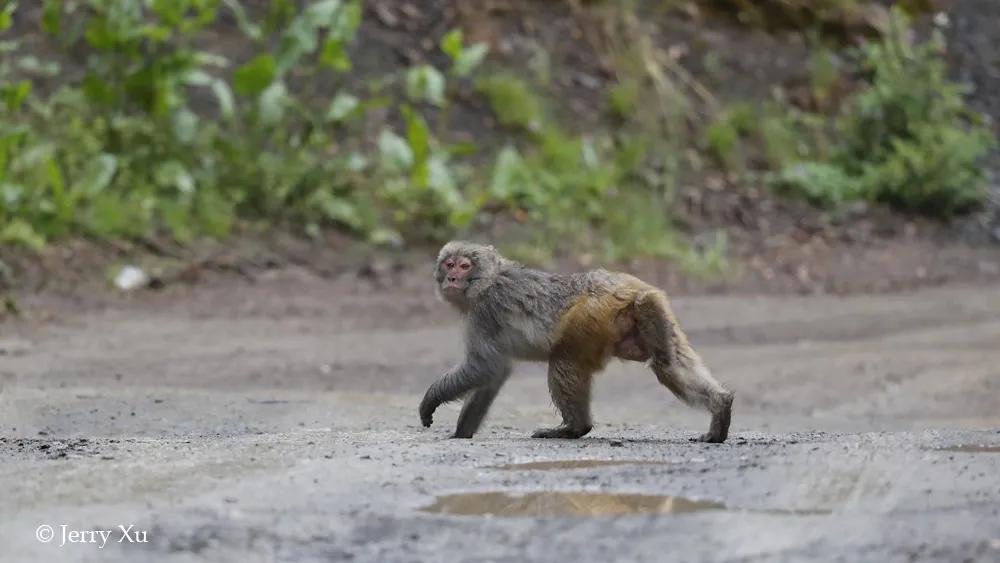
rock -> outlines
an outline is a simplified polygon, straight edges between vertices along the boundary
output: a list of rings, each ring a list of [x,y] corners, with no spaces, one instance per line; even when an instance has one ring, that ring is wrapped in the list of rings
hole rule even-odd
[[[132,291],[147,286],[150,281],[149,275],[143,270],[135,266],[125,266],[113,277],[113,285],[118,289],[122,291]]]

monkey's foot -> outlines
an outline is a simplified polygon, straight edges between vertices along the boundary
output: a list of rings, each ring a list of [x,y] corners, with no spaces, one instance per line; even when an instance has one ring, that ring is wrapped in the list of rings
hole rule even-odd
[[[457,432],[449,436],[449,439],[469,439],[473,438],[471,433],[465,434],[461,434]]]
[[[716,405],[714,409],[709,431],[696,438],[690,440],[696,442],[717,443],[723,443],[727,438],[731,420],[732,408],[734,397],[732,392],[724,391],[715,398]]]
[[[574,428],[566,426],[537,429],[532,436],[533,438],[572,439],[580,438],[590,432],[591,428],[590,426],[579,428]]]
[[[726,439],[726,435],[721,435],[717,433],[709,432],[697,437],[688,439],[691,442],[714,443],[723,443]]]

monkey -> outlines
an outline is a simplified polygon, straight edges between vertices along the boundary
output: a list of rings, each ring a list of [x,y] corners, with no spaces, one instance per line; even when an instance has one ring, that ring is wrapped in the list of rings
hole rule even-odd
[[[577,439],[593,430],[590,407],[592,379],[613,359],[647,363],[659,382],[683,402],[711,413],[709,432],[691,440],[721,444],[728,437],[734,394],[716,381],[679,326],[666,293],[629,274],[597,270],[573,274],[557,274],[529,268],[504,257],[494,247],[463,241],[450,241],[440,249],[434,271],[436,296],[459,312],[464,320],[465,358],[429,387],[418,408],[423,427],[431,426],[437,406],[464,398],[453,438],[471,438],[479,428],[496,396],[511,374],[514,360],[548,362],[548,385],[551,397],[562,418],[561,426],[537,429],[531,437]]]

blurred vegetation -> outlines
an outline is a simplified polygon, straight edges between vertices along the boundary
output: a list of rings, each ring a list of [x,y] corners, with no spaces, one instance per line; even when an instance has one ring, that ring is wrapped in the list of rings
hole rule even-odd
[[[612,259],[641,255],[668,256],[694,271],[710,273],[724,269],[725,237],[708,249],[694,251],[677,232],[668,210],[680,177],[707,157],[718,168],[745,173],[749,142],[762,146],[774,187],[825,205],[861,198],[884,202],[907,211],[945,215],[968,209],[982,198],[982,177],[975,164],[992,140],[964,107],[961,90],[945,78],[939,38],[923,45],[909,42],[899,15],[893,33],[865,47],[859,58],[869,78],[835,117],[803,112],[778,99],[762,109],[747,104],[720,108],[625,8],[613,8],[610,25],[620,31],[612,45],[617,79],[605,92],[611,126],[583,137],[569,132],[549,110],[551,93],[543,71],[528,77],[485,65],[487,45],[467,43],[458,29],[444,36],[439,47],[446,65],[417,64],[377,81],[352,80],[351,48],[362,17],[361,0],[315,0],[301,10],[293,0],[272,0],[263,14],[250,15],[237,0],[42,0],[37,22],[55,56],[0,35],[0,242],[38,248],[61,237],[136,238],[167,235],[183,243],[202,236],[223,237],[239,226],[283,226],[313,236],[332,226],[382,245],[438,241],[470,228],[486,213],[502,213],[526,227],[514,251],[538,261],[557,250],[596,251]],[[456,91],[464,88],[485,101],[506,133],[488,146],[450,140],[449,122]],[[225,12],[234,20],[255,52],[240,64],[203,48],[203,35]],[[818,99],[836,82],[837,70],[819,54],[816,59],[813,86]],[[11,26],[13,13],[29,3],[0,0],[0,34]],[[389,112],[372,134],[370,114]],[[694,109],[715,108],[703,120]]]
[[[980,159],[995,146],[995,138],[980,116],[965,108],[962,87],[948,80],[943,55],[945,42],[937,32],[926,43],[913,43],[905,14],[894,11],[889,32],[882,40],[866,44],[857,55],[867,83],[852,95],[833,118],[791,112],[764,122],[764,144],[777,173],[771,177],[774,187],[827,207],[854,200],[881,202],[903,211],[944,218],[971,210],[985,201],[989,189]],[[798,147],[795,154],[783,153],[780,146]],[[814,87],[822,90],[825,80],[813,80]]]

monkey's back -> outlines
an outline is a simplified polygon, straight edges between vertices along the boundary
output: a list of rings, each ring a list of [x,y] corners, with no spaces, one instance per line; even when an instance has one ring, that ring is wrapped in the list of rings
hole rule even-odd
[[[473,324],[486,329],[514,355],[529,360],[548,360],[552,354],[570,353],[576,356],[593,356],[592,364],[602,367],[632,324],[627,314],[623,315],[640,296],[663,293],[654,287],[628,274],[598,270],[572,274],[555,274],[510,263],[501,271],[488,291],[487,298],[477,300],[477,305],[471,313]]]

